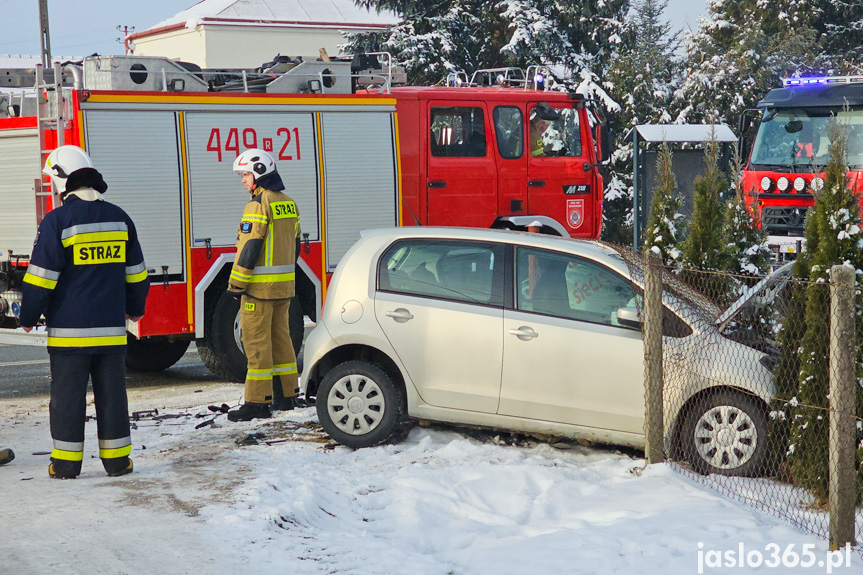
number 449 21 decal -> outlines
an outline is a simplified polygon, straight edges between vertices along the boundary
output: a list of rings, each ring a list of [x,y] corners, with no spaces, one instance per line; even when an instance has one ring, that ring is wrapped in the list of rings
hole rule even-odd
[[[240,129],[234,128],[223,130],[216,128],[211,129],[206,149],[208,151],[217,153],[219,163],[223,161],[223,153],[234,152],[229,161],[240,154],[241,150],[253,148],[260,148],[268,152],[274,152],[274,139],[279,147],[277,160],[301,160],[300,147],[299,128],[295,127],[291,129],[282,127],[277,129],[275,138],[263,137],[259,138],[255,129],[251,128]],[[222,136],[226,131],[226,137]]]

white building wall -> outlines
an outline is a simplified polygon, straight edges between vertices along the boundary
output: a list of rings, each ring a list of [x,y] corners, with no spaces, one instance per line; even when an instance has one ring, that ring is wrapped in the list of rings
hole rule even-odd
[[[153,36],[140,38],[134,42],[134,54],[142,56],[158,56],[195,63],[202,67],[206,67],[206,45],[204,37],[204,31],[200,26],[193,30],[185,28],[166,32]]]
[[[276,54],[291,56],[318,57],[320,48],[325,48],[329,55],[340,55],[339,45],[344,43],[345,39],[338,30],[308,27],[297,28],[291,27],[241,26],[207,25],[197,25],[195,30],[181,29],[135,40],[135,55],[150,56],[163,56],[195,63],[204,68],[252,68],[272,60]]]

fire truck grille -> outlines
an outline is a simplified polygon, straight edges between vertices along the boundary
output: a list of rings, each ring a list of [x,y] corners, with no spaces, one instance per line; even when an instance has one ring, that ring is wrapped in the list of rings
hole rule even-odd
[[[764,207],[762,210],[762,225],[764,229],[768,234],[779,235],[803,235],[804,229],[804,223],[808,208],[806,207]]]

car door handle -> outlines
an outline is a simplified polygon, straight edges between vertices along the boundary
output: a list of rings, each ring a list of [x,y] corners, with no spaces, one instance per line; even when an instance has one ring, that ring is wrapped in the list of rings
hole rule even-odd
[[[444,181],[429,181],[427,185],[431,188],[442,188],[446,187],[447,183]]]
[[[527,341],[536,338],[539,334],[531,328],[527,326],[522,326],[516,329],[510,329],[509,333],[516,336],[523,341]]]
[[[415,317],[407,310],[403,308],[399,308],[392,311],[385,312],[385,315],[392,318],[396,321],[402,323],[407,322]]]
[[[528,186],[535,187],[542,187],[546,185],[546,182],[542,180],[531,180],[528,182]]]

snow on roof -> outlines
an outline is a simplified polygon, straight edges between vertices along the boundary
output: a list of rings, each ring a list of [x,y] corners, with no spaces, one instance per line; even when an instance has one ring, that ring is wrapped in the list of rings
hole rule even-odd
[[[265,21],[326,24],[337,25],[360,24],[381,26],[396,24],[400,20],[395,13],[388,11],[377,12],[357,6],[353,0],[202,0],[191,7],[153,26],[149,30],[157,29],[197,20],[230,20]]]
[[[651,125],[637,125],[636,128],[640,136],[644,141],[651,142],[704,142],[712,139],[718,142],[736,142],[737,138],[729,127],[723,124],[710,125],[704,124],[677,124]]]
[[[0,54],[0,69],[27,69],[35,67],[36,64],[41,63],[41,56],[4,54]],[[52,60],[61,62],[74,61],[76,62],[82,60],[82,57],[69,57],[52,55]]]

